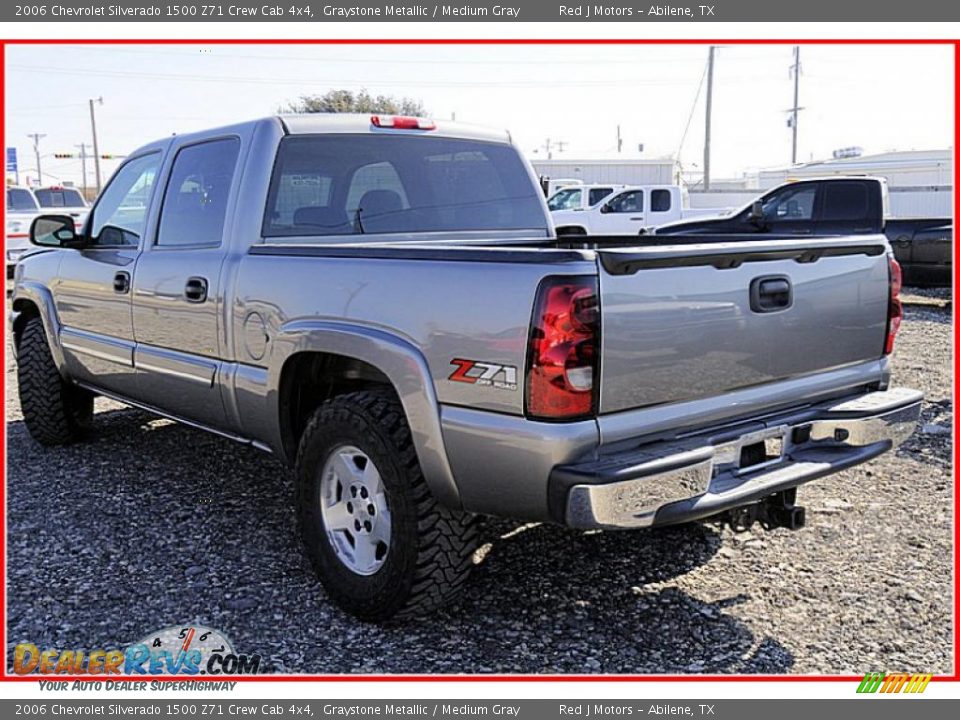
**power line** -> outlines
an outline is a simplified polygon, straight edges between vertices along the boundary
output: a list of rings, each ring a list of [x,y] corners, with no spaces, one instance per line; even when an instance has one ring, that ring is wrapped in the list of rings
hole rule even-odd
[[[707,73],[707,65],[704,65],[704,69],[700,79],[694,99],[685,126],[684,130],[679,143],[676,155],[678,161],[680,160],[680,156],[695,112]]]

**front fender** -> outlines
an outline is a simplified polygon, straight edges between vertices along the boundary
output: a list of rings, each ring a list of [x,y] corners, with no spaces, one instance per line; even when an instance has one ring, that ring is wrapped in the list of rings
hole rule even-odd
[[[450,467],[442,436],[438,401],[428,365],[419,350],[407,340],[377,328],[338,321],[303,320],[291,322],[280,327],[273,341],[272,359],[268,372],[269,393],[276,418],[280,418],[279,395],[281,377],[284,365],[294,355],[305,352],[330,353],[363,361],[378,369],[389,379],[403,406],[424,477],[437,500],[451,508],[461,508],[460,494]]]
[[[54,302],[52,294],[46,286],[34,281],[23,281],[16,284],[12,299],[11,327],[13,326],[25,303],[31,303],[36,307],[43,322],[49,348],[59,372],[66,377],[65,365],[63,352],[60,342],[60,330],[61,326]]]

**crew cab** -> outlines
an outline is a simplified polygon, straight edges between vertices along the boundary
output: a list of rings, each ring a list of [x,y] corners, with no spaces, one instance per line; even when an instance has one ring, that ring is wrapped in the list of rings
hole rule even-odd
[[[626,186],[606,197],[601,203],[578,207],[557,209],[552,214],[557,236],[604,235],[633,235],[644,234],[660,225],[686,218],[713,215],[724,211],[720,209],[694,210],[686,207],[685,193],[679,186],[673,185],[652,186]]]
[[[909,283],[950,285],[952,276],[952,222],[951,218],[893,219],[889,217],[889,200],[886,182],[883,178],[863,176],[833,176],[786,183],[769,191],[739,210],[721,217],[679,221],[655,229],[656,235],[700,235],[773,233],[783,235],[886,234]]]
[[[616,191],[626,187],[626,185],[602,184],[591,184],[577,187],[567,187],[560,190],[548,197],[547,206],[551,212],[563,210],[584,210],[599,203]]]
[[[5,239],[4,249],[5,255],[5,263],[8,278],[12,276],[14,267],[21,255],[32,248],[29,241],[29,228],[31,223],[41,212],[39,204],[32,191],[28,187],[9,186],[6,188]]]
[[[463,587],[477,544],[476,516],[487,515],[587,529],[643,529],[734,513],[742,519],[758,512],[794,528],[803,524],[795,488],[886,453],[911,435],[919,415],[921,393],[890,385],[890,357],[901,318],[899,269],[882,234],[806,239],[773,236],[661,239],[642,247],[635,238],[558,240],[535,177],[506,132],[396,115],[314,115],[274,117],[155,141],[131,153],[109,181],[79,233],[68,215],[41,216],[31,226],[31,240],[39,249],[18,263],[12,301],[19,393],[26,426],[34,439],[47,447],[78,441],[91,432],[94,396],[108,396],[271,453],[294,468],[297,522],[306,552],[332,600],[364,620],[379,621],[431,611]]]

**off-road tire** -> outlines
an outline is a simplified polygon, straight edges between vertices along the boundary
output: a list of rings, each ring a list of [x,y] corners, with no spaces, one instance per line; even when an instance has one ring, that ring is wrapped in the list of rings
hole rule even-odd
[[[425,614],[450,601],[460,590],[472,568],[478,533],[475,516],[446,508],[437,502],[423,477],[402,406],[392,392],[362,391],[338,396],[323,403],[309,421],[300,441],[296,472],[296,503],[299,529],[307,553],[318,576],[332,600],[345,611],[365,621],[380,622]],[[382,566],[371,575],[357,575],[340,561],[328,538],[321,511],[321,472],[327,457],[339,447],[346,445],[357,447],[375,463],[385,488],[391,519],[390,545]]]
[[[94,397],[91,393],[64,380],[56,366],[49,348],[42,320],[38,317],[28,320],[21,335],[17,357],[17,373],[20,403],[28,432],[36,441],[45,446],[65,445],[82,439],[89,429],[92,422]]]

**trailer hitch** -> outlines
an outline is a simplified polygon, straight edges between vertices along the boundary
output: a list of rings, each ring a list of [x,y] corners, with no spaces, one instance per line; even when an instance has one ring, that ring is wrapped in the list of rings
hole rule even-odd
[[[721,513],[712,519],[722,526],[729,526],[732,531],[737,533],[748,531],[755,523],[759,523],[764,529],[769,530],[780,526],[794,531],[803,528],[805,524],[805,507],[796,505],[796,487],[771,495],[759,501]]]

